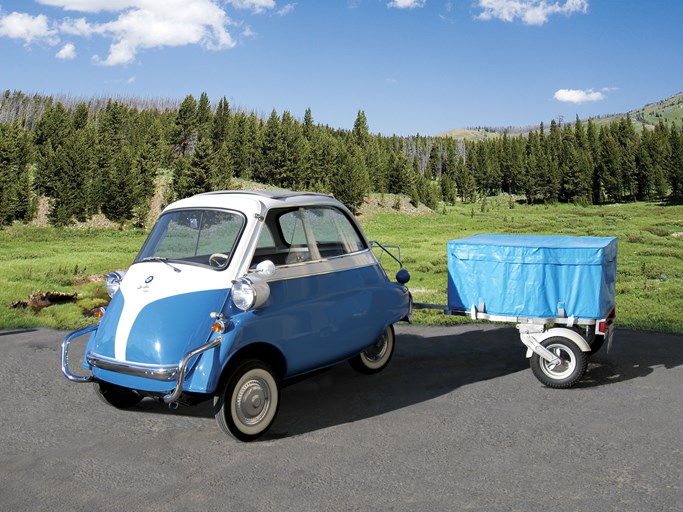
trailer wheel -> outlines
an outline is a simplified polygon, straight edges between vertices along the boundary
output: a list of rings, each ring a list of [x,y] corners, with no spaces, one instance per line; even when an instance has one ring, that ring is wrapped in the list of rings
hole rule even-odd
[[[385,330],[383,335],[371,346],[349,360],[350,365],[357,371],[364,374],[372,374],[377,373],[384,369],[392,358],[395,346],[395,335],[393,325],[389,325]]]
[[[234,371],[221,391],[214,399],[214,411],[216,420],[220,428],[227,434],[232,436],[241,441],[252,441],[263,435],[271,426],[277,414],[279,405],[279,387],[277,378],[271,368],[266,364],[258,360],[244,360]]]
[[[572,341],[566,338],[556,336],[549,338],[541,343],[546,348],[560,359],[560,364],[554,364],[547,361],[534,352],[530,360],[530,366],[537,379],[547,386],[553,388],[568,388],[572,386],[584,376],[587,366],[587,354],[581,351],[579,347]]]
[[[144,398],[129,389],[105,382],[94,382],[94,389],[95,393],[100,400],[106,404],[110,405],[119,409],[126,409],[136,405]]]

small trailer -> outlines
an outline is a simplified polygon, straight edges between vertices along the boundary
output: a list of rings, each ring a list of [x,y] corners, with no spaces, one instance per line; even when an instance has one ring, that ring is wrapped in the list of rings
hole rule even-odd
[[[614,330],[617,239],[613,237],[540,236],[517,235],[476,235],[448,242],[448,305],[415,303],[412,308],[442,310],[445,314],[468,316],[472,319],[516,324],[522,342],[527,348],[527,353],[533,373],[544,385],[554,388],[570,388],[585,375],[588,356],[598,351],[606,340],[610,346]]]

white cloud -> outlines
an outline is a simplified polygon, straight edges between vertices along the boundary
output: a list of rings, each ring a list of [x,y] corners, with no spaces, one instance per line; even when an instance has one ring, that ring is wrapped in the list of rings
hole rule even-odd
[[[63,60],[73,60],[77,55],[75,47],[72,43],[67,43],[56,53],[56,57]]]
[[[135,76],[130,76],[126,82],[128,85],[129,83],[129,85],[134,83],[136,79]]]
[[[570,15],[574,13],[587,13],[588,9],[588,0],[569,0],[552,2],[548,2],[544,0],[478,0],[478,7],[484,10],[476,18],[483,20],[499,19],[507,22],[511,22],[517,19],[528,25],[542,25],[547,22],[551,15],[559,14]]]
[[[125,0],[35,0],[41,4],[56,7],[69,11],[87,12],[94,13],[105,11],[114,12],[120,11],[131,7],[135,4],[148,3],[154,3],[154,1],[148,2]]]
[[[592,89],[583,90],[571,89],[560,89],[556,91],[553,97],[558,101],[563,102],[578,104],[589,102],[595,102],[604,100],[606,97],[604,93],[615,89],[613,88],[605,88],[600,91],[595,91]]]
[[[174,47],[190,45],[199,45],[210,50],[220,50],[232,48],[236,44],[228,29],[235,26],[217,0],[166,0],[162,2],[155,0],[37,0],[42,4],[61,8],[65,10],[89,13],[114,13],[113,20],[101,22],[94,22],[85,17],[73,19],[67,18],[58,25],[58,29],[65,34],[88,37],[95,35],[111,40],[108,54],[103,59],[97,55],[93,56],[93,61],[98,64],[109,66],[132,64],[140,50],[161,47]],[[249,8],[256,12],[275,6],[274,0],[231,0],[230,3],[241,8]],[[47,24],[46,18],[41,16]]]
[[[278,16],[284,16],[290,13],[294,10],[297,5],[297,3],[289,3],[284,6],[277,11]]]
[[[260,13],[266,10],[270,9],[274,9],[276,5],[274,0],[227,0],[234,8],[240,9],[251,10],[256,13]]]
[[[390,8],[405,9],[419,8],[424,7],[426,3],[426,0],[393,0],[386,5]]]
[[[44,42],[52,46],[59,44],[59,38],[56,30],[49,27],[48,20],[45,15],[32,16],[25,13],[13,12],[4,16],[0,15],[0,37],[5,37],[23,40],[26,45],[30,44],[34,42]]]

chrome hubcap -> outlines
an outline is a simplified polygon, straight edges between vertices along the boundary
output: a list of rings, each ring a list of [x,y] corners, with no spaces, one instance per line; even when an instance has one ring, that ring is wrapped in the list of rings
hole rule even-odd
[[[384,356],[387,350],[386,336],[384,335],[371,347],[364,351],[364,355],[369,361],[373,362],[377,362],[381,360]]]
[[[268,384],[263,379],[257,378],[253,378],[243,383],[239,390],[236,399],[235,407],[238,418],[243,424],[251,426],[258,424],[267,415],[270,403],[270,390]]]

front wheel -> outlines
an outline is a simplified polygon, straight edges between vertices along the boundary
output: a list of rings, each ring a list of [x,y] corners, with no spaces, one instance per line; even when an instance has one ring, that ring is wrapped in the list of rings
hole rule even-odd
[[[552,337],[540,343],[551,352],[559,359],[560,363],[552,363],[544,359],[534,352],[530,360],[530,366],[537,379],[547,386],[553,388],[568,388],[572,386],[582,378],[585,373],[587,366],[587,354],[581,351],[579,347],[571,340],[561,337]]]
[[[349,360],[350,365],[357,371],[364,374],[371,374],[378,373],[386,367],[392,357],[395,346],[395,335],[393,325],[389,325],[385,330],[382,336],[371,346]]]
[[[100,400],[105,403],[119,409],[126,409],[136,405],[144,398],[129,389],[105,382],[95,382],[94,387],[95,393]]]
[[[235,369],[226,384],[214,400],[215,418],[220,428],[226,433],[242,441],[252,441],[263,435],[271,426],[277,414],[279,403],[279,388],[278,381],[272,369],[263,362],[256,360],[246,360]]]

